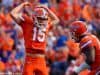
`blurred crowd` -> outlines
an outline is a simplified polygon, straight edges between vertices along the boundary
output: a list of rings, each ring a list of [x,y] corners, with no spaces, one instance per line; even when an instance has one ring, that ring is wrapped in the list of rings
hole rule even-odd
[[[72,36],[70,34],[68,27],[69,26],[71,22],[78,20],[85,21],[87,24],[88,31],[94,34],[99,38],[100,38],[100,1],[98,0],[0,0],[0,72],[4,72],[8,73],[13,72],[21,72],[22,70],[23,63],[24,59],[25,51],[24,45],[23,34],[21,27],[16,24],[11,18],[9,14],[10,11],[17,6],[25,1],[30,1],[35,3],[39,3],[47,6],[59,17],[60,21],[60,22],[58,25],[54,26],[54,28],[49,32],[48,37],[46,53],[47,64],[48,70],[50,74],[51,75],[68,75],[67,72],[67,70],[69,67],[70,62],[68,52],[69,48],[67,48],[67,46],[66,42],[70,40]]]

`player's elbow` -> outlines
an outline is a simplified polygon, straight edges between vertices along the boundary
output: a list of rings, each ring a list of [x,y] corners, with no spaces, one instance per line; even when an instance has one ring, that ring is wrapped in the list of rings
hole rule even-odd
[[[57,17],[56,22],[57,25],[60,21]]]
[[[13,13],[11,11],[10,14],[11,18],[15,21],[15,17]]]
[[[16,18],[17,17],[16,12],[15,14],[12,10],[10,13],[10,15],[12,18]]]
[[[58,19],[56,19],[52,21],[52,25],[56,25],[59,24],[60,20]]]
[[[10,12],[10,16],[13,17],[14,16],[12,12]]]
[[[19,22],[18,16],[19,18],[18,14],[14,13],[15,12],[10,12],[10,15],[13,20],[17,23],[19,24],[20,20]]]

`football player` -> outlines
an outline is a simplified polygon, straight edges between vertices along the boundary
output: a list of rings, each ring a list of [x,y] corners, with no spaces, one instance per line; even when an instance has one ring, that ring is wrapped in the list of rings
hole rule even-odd
[[[42,5],[42,6],[40,5],[32,6],[32,4],[28,2],[25,2],[23,3],[12,10],[11,13],[12,18],[16,21],[16,23],[22,27],[23,31],[24,38],[25,42],[26,54],[25,58],[25,62],[23,71],[23,75],[48,75],[46,67],[45,57],[45,53],[46,43],[47,35],[51,26],[58,23],[59,20],[53,12],[46,7]],[[27,7],[30,9],[27,9],[27,11],[24,9]],[[21,11],[23,10],[26,12]]]
[[[87,30],[86,23],[85,23],[81,21],[76,21],[72,23],[69,27],[73,37],[79,44],[80,42],[80,45],[81,53],[85,55],[86,56],[86,60],[85,60],[87,64],[91,67],[91,71],[89,75],[96,75],[100,70],[99,71],[100,67],[100,44],[99,40],[96,36],[92,34],[87,32]]]

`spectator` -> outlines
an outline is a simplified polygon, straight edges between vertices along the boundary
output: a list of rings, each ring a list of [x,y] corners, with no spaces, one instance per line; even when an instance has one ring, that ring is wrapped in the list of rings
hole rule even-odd
[[[3,62],[2,61],[0,57],[0,73],[5,71],[6,69],[5,63]]]
[[[73,20],[72,11],[72,6],[70,5],[68,0],[67,1],[65,0],[60,0],[60,3],[58,5],[58,9],[59,17],[61,20],[61,24],[65,26],[67,26],[70,21]]]
[[[82,16],[86,21],[91,22],[91,21],[93,17],[93,12],[92,14],[93,10],[92,12],[92,7],[89,2],[85,4],[82,10]]]
[[[59,26],[58,29],[59,33],[59,37],[57,37],[57,42],[56,47],[59,47],[57,48],[64,46],[65,46],[65,42],[67,41],[67,37],[64,32],[61,26]]]
[[[68,59],[68,52],[69,52],[67,47],[63,47],[59,48],[59,49],[56,54],[56,60],[51,66],[51,74],[49,75],[65,75],[65,71],[68,67],[69,63],[68,60],[66,63],[66,59]]]

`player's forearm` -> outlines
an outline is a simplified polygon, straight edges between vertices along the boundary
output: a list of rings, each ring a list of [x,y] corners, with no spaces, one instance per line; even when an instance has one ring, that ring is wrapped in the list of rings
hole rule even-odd
[[[59,19],[58,18],[52,11],[48,9],[49,14],[52,21],[52,24],[56,24],[59,23]]]
[[[15,18],[17,18],[19,13],[20,13],[24,6],[24,4],[22,4],[18,6],[11,11],[11,15]]]

